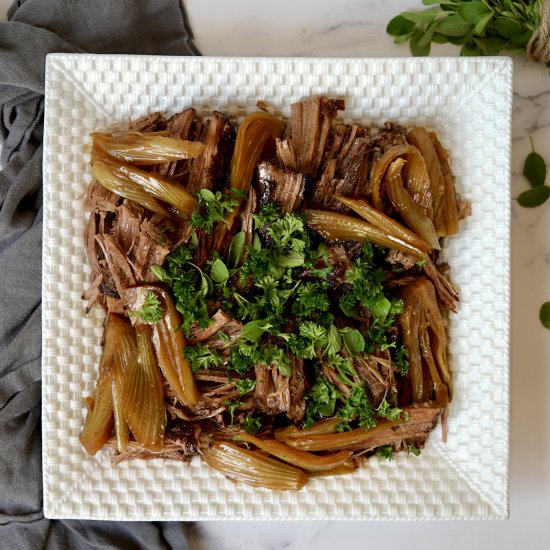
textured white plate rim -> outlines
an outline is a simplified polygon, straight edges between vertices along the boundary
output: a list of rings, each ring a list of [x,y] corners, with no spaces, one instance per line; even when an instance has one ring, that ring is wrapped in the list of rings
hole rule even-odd
[[[434,68],[449,66],[470,68],[484,67],[488,75],[499,74],[505,80],[497,98],[505,103],[507,141],[502,143],[498,152],[502,155],[501,172],[506,183],[502,193],[509,199],[510,149],[511,64],[508,58],[481,58],[477,59],[437,58],[414,59],[400,58],[280,58],[217,57],[176,58],[164,56],[107,55],[81,54],[50,54],[47,59],[44,170],[44,240],[43,315],[44,355],[49,358],[48,367],[44,361],[43,406],[43,433],[56,429],[59,437],[73,437],[79,428],[69,414],[51,415],[52,396],[67,380],[52,380],[51,355],[67,344],[59,344],[71,331],[71,320],[59,330],[59,303],[54,306],[46,300],[51,289],[51,278],[59,275],[70,276],[70,272],[58,269],[51,261],[51,238],[57,235],[53,213],[54,201],[50,200],[51,185],[58,185],[52,174],[52,159],[58,153],[52,149],[48,139],[61,129],[50,112],[50,106],[55,103],[53,81],[62,75],[64,79],[63,90],[71,92],[71,86],[83,85],[67,67],[87,63],[109,63],[112,70],[112,64],[147,63],[181,64],[195,66],[223,66],[229,63],[261,66],[314,67],[360,66],[364,70],[383,64],[400,66],[406,73],[413,66],[420,77]],[[114,514],[102,510],[100,498],[92,512],[83,513],[71,499],[75,496],[67,492],[63,496],[51,485],[64,471],[68,476],[77,468],[74,457],[62,457],[61,462],[56,464],[52,454],[52,449],[43,444],[44,512],[47,517],[135,520],[250,520],[276,520],[327,519],[350,520],[443,519],[500,519],[508,516],[507,480],[508,452],[509,392],[508,348],[509,344],[509,271],[510,215],[509,207],[499,220],[500,237],[498,253],[503,254],[500,284],[505,287],[503,310],[506,314],[499,320],[504,335],[500,349],[506,362],[498,366],[501,377],[500,395],[495,396],[502,418],[504,432],[500,434],[499,461],[506,470],[499,479],[499,501],[488,508],[478,510],[471,504],[461,510],[457,505],[447,508],[444,502],[440,503],[444,511],[439,515],[424,509],[412,516],[385,509],[381,504],[374,515],[358,514],[352,506],[349,513],[330,514],[326,507],[321,514],[295,514],[295,499],[274,499],[289,504],[288,512],[271,517],[269,510],[251,511],[254,505],[241,500],[241,512],[230,513],[224,508],[216,515],[207,504],[198,512],[185,507],[162,514],[153,508],[133,514],[130,503],[130,513]],[[456,465],[456,473],[480,499],[489,496],[468,477],[468,473]],[[88,103],[87,109],[109,115],[108,110],[102,102],[86,91],[84,100]],[[71,173],[72,165],[68,156],[60,173]],[[469,91],[474,98],[486,79]],[[73,392],[78,392],[78,382],[70,380],[68,384]],[[84,469],[93,477],[94,462]],[[257,491],[269,501],[270,493]],[[89,497],[90,489],[83,488],[82,492]],[[403,457],[399,457],[397,462],[404,466]],[[59,367],[60,379],[66,373]],[[108,460],[105,454],[100,454],[101,460]],[[113,480],[99,480],[103,485]],[[431,438],[440,437],[437,430]],[[68,358],[61,356],[55,359],[61,361]]]

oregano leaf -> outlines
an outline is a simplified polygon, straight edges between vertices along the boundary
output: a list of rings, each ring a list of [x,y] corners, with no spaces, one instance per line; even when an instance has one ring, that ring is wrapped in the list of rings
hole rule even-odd
[[[226,282],[229,278],[229,273],[227,268],[225,264],[221,259],[217,258],[212,262],[211,267],[210,276],[213,281],[221,284]]]
[[[467,43],[462,46],[460,53],[461,56],[478,56],[483,55],[483,53],[475,43]]]
[[[547,301],[542,304],[539,311],[539,318],[542,325],[546,328],[550,330],[550,302]]]
[[[474,33],[481,35],[485,30],[489,22],[491,21],[493,17],[493,13],[489,11],[489,13],[478,21],[475,25],[474,29]]]
[[[522,33],[523,29],[520,23],[514,19],[507,17],[499,17],[495,19],[494,25],[497,31],[502,37],[510,39],[517,35]]]
[[[532,150],[525,159],[523,167],[523,175],[533,187],[544,185],[546,174],[546,164],[544,158],[538,153],[535,150],[532,138],[531,139],[531,146]]]
[[[539,206],[545,202],[550,196],[550,187],[543,185],[537,186],[523,192],[518,196],[517,200],[520,205],[527,208],[531,208]]]
[[[438,25],[437,31],[449,37],[462,37],[468,33],[472,30],[473,26],[458,15],[451,15],[441,20]]]
[[[464,21],[473,25],[476,25],[483,19],[487,16],[487,14],[491,15],[491,10],[487,7],[485,3],[479,0],[473,0],[473,1],[460,4],[457,9],[458,13]]]
[[[414,23],[419,23],[423,24],[430,23],[437,17],[438,13],[435,9],[431,8],[422,11],[414,12],[404,12],[400,15],[405,19]]]
[[[438,24],[436,20],[429,24],[423,36],[419,39],[418,43],[418,47],[421,48],[429,47],[430,43],[435,32]],[[422,54],[425,55],[429,55],[429,48],[428,50],[428,54]]]
[[[244,249],[246,238],[246,233],[243,231],[239,231],[233,238],[230,245],[228,252],[228,259],[227,259],[229,266],[233,268],[237,268],[241,260]]]
[[[423,46],[419,45],[419,43],[422,38],[422,34],[420,31],[416,31],[411,38],[410,43],[410,48],[412,55],[417,57],[428,56],[430,52],[430,45],[429,43]]]
[[[401,15],[398,15],[391,20],[386,27],[386,31],[389,35],[394,36],[401,36],[406,35],[412,31],[415,25],[415,23]]]
[[[216,200],[216,198],[213,192],[208,189],[204,188],[199,190],[199,193],[202,199],[207,202],[212,202]]]

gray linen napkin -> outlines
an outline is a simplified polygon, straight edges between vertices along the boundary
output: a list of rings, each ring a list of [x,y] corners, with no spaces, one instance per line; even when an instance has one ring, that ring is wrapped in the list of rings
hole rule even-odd
[[[68,548],[80,550],[90,548],[187,548],[183,524],[171,523],[52,521],[44,519],[42,511],[41,440],[40,430],[41,318],[42,148],[44,77],[45,55],[52,52],[77,52],[188,55],[199,54],[193,44],[184,9],[177,0],[21,0],[14,3],[8,14],[8,22],[0,24],[0,137],[2,141],[0,184],[0,549]]]

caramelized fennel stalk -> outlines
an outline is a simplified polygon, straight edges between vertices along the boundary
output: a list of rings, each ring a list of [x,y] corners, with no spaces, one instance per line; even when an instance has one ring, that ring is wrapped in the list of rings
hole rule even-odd
[[[437,301],[435,290],[431,282],[422,276],[403,288],[401,295],[404,303],[404,309],[399,319],[403,339],[409,353],[409,364],[413,403],[432,403],[436,406],[445,406],[452,398],[452,383],[446,353],[447,344],[444,326]]]

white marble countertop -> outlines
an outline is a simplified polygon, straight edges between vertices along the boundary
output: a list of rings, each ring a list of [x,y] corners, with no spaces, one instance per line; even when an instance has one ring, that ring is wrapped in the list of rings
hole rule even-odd
[[[539,324],[538,315],[540,304],[550,299],[550,203],[530,211],[512,203],[511,447],[510,470],[510,520],[498,522],[492,521],[411,523],[335,522],[222,522],[196,523],[191,526],[189,542],[192,550],[280,549],[299,550],[310,548],[325,550],[339,548],[409,548],[421,543],[424,550],[444,548],[448,550],[470,548],[532,549],[545,547],[547,518],[550,507],[550,470],[547,465],[550,448],[550,380],[550,333]],[[368,57],[375,56],[408,56],[408,45],[396,46],[385,32],[386,24],[393,16],[406,9],[422,9],[421,0],[300,0],[280,0],[268,3],[251,0],[185,0],[197,46],[204,55]],[[528,186],[521,175],[523,159],[530,149],[529,136],[533,137],[540,153],[550,160],[550,74],[545,68],[518,57],[514,62],[514,97],[513,112],[512,195],[516,196]],[[447,46],[433,50],[437,55],[458,55],[458,48]]]

